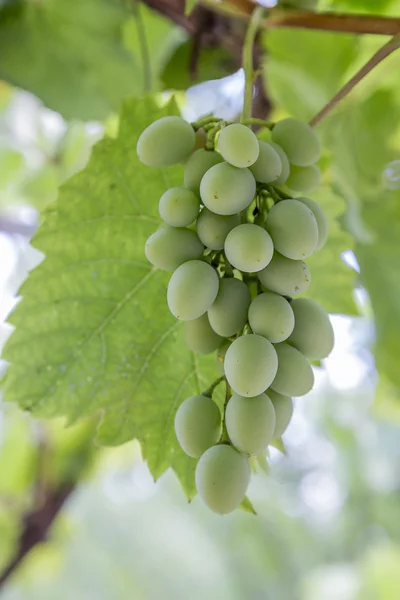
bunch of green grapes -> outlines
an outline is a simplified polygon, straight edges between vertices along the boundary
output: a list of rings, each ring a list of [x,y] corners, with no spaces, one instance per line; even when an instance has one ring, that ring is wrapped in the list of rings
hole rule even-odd
[[[187,398],[179,407],[175,417],[176,436],[183,451],[197,460],[196,483],[198,493],[210,509],[220,514],[230,513],[242,503],[249,483],[251,457],[265,457],[269,445],[285,432],[293,412],[292,397],[306,395],[313,388],[314,376],[309,360],[320,360],[328,356],[335,342],[328,314],[313,300],[301,297],[310,284],[310,272],[304,260],[325,246],[328,230],[327,220],[316,200],[294,194],[314,190],[321,177],[316,164],[320,157],[320,143],[309,124],[290,117],[273,125],[269,141],[261,141],[247,124],[229,123],[210,117],[192,125],[175,115],[157,120],[143,132],[137,144],[138,157],[145,164],[156,168],[184,162],[182,185],[167,190],[159,200],[159,212],[164,224],[146,241],[145,252],[148,259],[156,268],[172,272],[167,291],[168,306],[173,315],[184,322],[186,344],[195,354],[217,353],[217,365],[224,373],[205,393]],[[214,387],[223,381],[226,387],[225,402],[221,407],[213,398]]]

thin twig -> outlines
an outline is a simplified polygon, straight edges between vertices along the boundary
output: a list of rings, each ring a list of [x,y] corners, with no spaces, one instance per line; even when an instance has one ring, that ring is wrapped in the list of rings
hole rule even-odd
[[[152,87],[151,59],[144,24],[142,17],[140,2],[139,0],[134,0],[133,7],[137,29],[138,40],[139,44],[143,69],[143,89],[145,93],[151,91]]]
[[[243,108],[241,121],[247,120],[251,117],[254,85],[253,58],[253,49],[256,35],[265,9],[261,6],[258,6],[252,14],[245,37],[243,48],[243,57],[242,59],[245,76],[245,84]]]

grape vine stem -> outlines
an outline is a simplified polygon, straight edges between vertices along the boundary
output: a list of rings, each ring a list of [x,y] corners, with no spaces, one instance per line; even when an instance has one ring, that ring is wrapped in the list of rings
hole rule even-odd
[[[253,51],[255,38],[261,23],[264,12],[264,7],[260,6],[257,6],[252,13],[244,41],[243,50],[242,61],[245,77],[245,83],[244,98],[241,122],[251,119],[253,95],[254,80],[253,61]]]

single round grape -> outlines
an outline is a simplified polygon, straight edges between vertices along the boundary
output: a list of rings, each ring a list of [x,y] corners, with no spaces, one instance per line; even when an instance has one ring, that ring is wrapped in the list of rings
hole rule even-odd
[[[143,131],[139,138],[137,145],[137,154],[141,162],[147,166],[156,167],[162,167],[176,164],[185,159],[194,146],[196,141],[196,135],[192,126],[181,118],[177,116],[167,116],[155,121]]]
[[[176,436],[181,447],[186,454],[194,458],[199,458],[207,449],[216,444],[220,436],[221,426],[221,416],[219,408],[211,398],[201,395],[196,395],[188,398],[180,405],[176,413],[174,423]]]
[[[184,227],[191,224],[195,220],[198,215],[200,207],[199,199],[191,190],[181,187],[173,187],[166,191],[161,197],[159,204],[159,213],[164,222],[173,227]]]
[[[241,224],[230,231],[226,238],[224,247],[226,256],[229,262],[236,268],[244,272],[257,272],[263,269],[268,265],[272,258],[274,246],[271,237],[267,231],[261,227],[253,224]]]
[[[208,151],[204,149],[198,149],[189,158],[184,167],[184,186],[200,196],[200,182],[206,172],[213,166],[224,161],[220,154],[214,151]]]
[[[195,475],[196,487],[199,495],[206,505],[213,511],[219,514],[227,514],[238,508],[244,498],[250,479],[251,472],[248,459],[241,454],[233,447],[225,444],[221,444],[208,449],[201,457],[197,465]]]
[[[291,164],[289,177],[286,182],[286,186],[291,190],[296,191],[294,192],[310,193],[314,192],[319,186],[321,182],[321,173],[318,166],[314,165],[307,167],[298,167]]]
[[[287,156],[282,147],[274,142],[269,142],[270,144],[277,153],[281,161],[281,173],[278,178],[274,182],[274,186],[280,186],[286,183],[289,176],[290,170],[290,164]]]
[[[278,122],[274,127],[272,131],[272,137],[273,141],[282,147],[291,163],[296,166],[305,167],[312,165],[319,160],[321,153],[321,148],[319,140],[313,129],[306,122],[293,118],[287,118]]]
[[[226,426],[229,437],[233,445],[242,452],[249,455],[256,455],[262,453],[267,447],[273,438],[275,430],[276,423],[274,407],[269,397],[264,393],[254,397],[248,398],[235,394],[230,399],[227,405],[225,417]]]
[[[279,253],[291,259],[298,260],[306,258],[312,254],[316,249],[318,242],[318,225],[313,213],[306,205],[296,200],[283,200],[274,205],[269,212],[266,225],[266,228],[270,234],[275,248]]]
[[[292,301],[291,305],[295,316],[295,328],[287,341],[305,355],[309,360],[319,360],[327,357],[332,350],[334,345],[334,332],[327,312],[319,305],[311,299],[300,298]]]
[[[259,141],[259,155],[257,160],[250,168],[257,182],[266,183],[275,182],[280,176],[282,172],[282,163],[279,155],[275,148],[268,142]]]
[[[272,291],[282,295],[292,297],[298,294],[303,293],[307,290],[310,284],[311,278],[310,272],[306,264],[302,261],[289,259],[275,252],[271,261],[267,267],[258,273],[258,277],[263,286]]]
[[[198,236],[204,245],[211,250],[223,250],[226,237],[231,230],[240,224],[240,218],[238,214],[224,216],[216,214],[204,207],[201,212],[198,218],[196,227]]]
[[[262,293],[253,299],[250,306],[248,314],[249,324],[254,333],[264,336],[272,343],[282,342],[287,339],[293,330],[295,321],[293,311],[289,302],[280,295],[273,293]]]
[[[196,319],[184,322],[184,328],[186,344],[192,352],[199,354],[209,354],[216,350],[224,339],[220,336],[211,328],[207,314],[206,313]]]
[[[224,375],[224,366],[225,356],[228,349],[232,342],[231,343],[228,339],[227,341],[223,342],[219,348],[217,354],[217,368],[218,372],[220,375]]]
[[[227,380],[234,392],[242,396],[249,397],[253,397],[259,395],[269,387],[277,373],[278,365],[277,355],[273,346],[266,338],[255,334],[250,334],[239,337],[235,340],[228,349],[225,358],[224,367]]]
[[[308,207],[313,213],[317,222],[318,230],[318,244],[316,250],[317,251],[323,248],[327,240],[328,234],[328,220],[322,208],[316,201],[309,198],[303,197],[297,197],[296,200],[299,201],[308,206]]]
[[[213,267],[206,263],[198,260],[192,260],[179,266],[173,274],[168,284],[167,297],[168,306],[173,315],[177,318],[186,321],[196,319],[205,313],[212,304],[217,296],[219,285],[219,279],[217,273]]]
[[[280,394],[270,388],[266,392],[272,403],[274,407],[276,420],[275,430],[273,438],[280,438],[283,434],[287,428],[289,424],[293,414],[293,401],[291,397]]]
[[[247,169],[239,169],[225,162],[213,166],[206,172],[201,181],[200,186],[200,192],[201,198],[205,206],[214,213],[222,215],[232,215],[246,209],[251,203],[255,195],[256,189],[256,182],[251,172]]]
[[[205,248],[194,231],[183,228],[174,228],[166,226],[162,227],[149,237],[145,245],[145,254],[150,263],[160,269],[167,271],[173,271],[184,262],[195,259],[200,258]]]
[[[249,167],[255,163],[259,155],[259,143],[257,137],[251,129],[243,124],[235,123],[223,128],[219,134],[217,141],[218,150],[226,162],[236,167],[242,168]]]
[[[278,393],[289,396],[301,396],[306,394],[312,389],[314,382],[314,376],[312,368],[304,355],[295,348],[291,346],[285,342],[274,345],[278,359],[278,369],[275,378],[271,384],[271,388]]]
[[[243,328],[246,323],[248,310],[250,302],[250,293],[246,284],[241,280],[234,278],[229,278],[220,280],[220,285],[217,297],[208,311],[208,316],[210,324],[213,330],[223,337],[229,337],[235,335]]]

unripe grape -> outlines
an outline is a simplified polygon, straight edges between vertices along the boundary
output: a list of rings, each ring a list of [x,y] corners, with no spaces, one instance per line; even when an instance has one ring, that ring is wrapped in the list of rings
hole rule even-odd
[[[299,201],[308,206],[308,207],[313,213],[317,222],[318,230],[318,243],[316,251],[321,249],[325,244],[327,240],[328,234],[328,220],[322,208],[316,201],[309,198],[303,197],[297,197],[296,200]]]
[[[277,153],[281,161],[281,173],[277,179],[273,182],[275,186],[280,186],[285,184],[289,176],[290,170],[290,164],[287,156],[282,147],[274,142],[269,142],[270,144]]]
[[[164,222],[173,227],[184,227],[191,224],[195,220],[198,215],[200,207],[199,199],[191,190],[181,187],[173,187],[166,191],[161,197],[159,203],[159,213]]]
[[[228,260],[234,267],[244,272],[257,272],[265,268],[272,259],[273,251],[273,243],[271,237],[262,227],[252,224],[241,224],[230,231],[225,240],[225,253]]]
[[[271,384],[271,388],[278,393],[289,396],[301,396],[306,394],[312,389],[314,382],[314,376],[312,368],[304,355],[295,348],[286,343],[285,342],[274,345],[278,359],[278,369],[275,378]]]
[[[208,316],[210,324],[213,330],[223,337],[230,337],[236,334],[243,328],[246,323],[248,310],[250,302],[250,293],[247,285],[240,280],[235,278],[229,278],[220,280],[220,285],[217,297],[208,311]]]
[[[275,431],[273,437],[276,438],[280,438],[286,430],[289,424],[293,414],[293,401],[290,396],[286,396],[279,393],[270,388],[266,392],[272,403],[274,407],[276,420]]]
[[[200,196],[200,182],[206,172],[213,166],[224,161],[220,154],[214,151],[208,151],[204,149],[199,149],[190,156],[184,167],[184,186]]]
[[[294,165],[302,167],[306,167],[314,164],[319,160],[321,153],[321,148],[319,140],[313,129],[307,123],[294,118],[287,118],[277,122],[272,131],[272,139],[283,148],[290,162]]]
[[[293,332],[287,341],[311,360],[319,360],[327,357],[332,350],[334,345],[334,332],[328,315],[324,309],[311,299],[301,298],[292,301],[291,305],[295,316],[295,326]]]
[[[257,160],[250,168],[257,182],[266,183],[275,182],[280,176],[282,172],[282,163],[279,154],[269,142],[259,141],[259,155]]]
[[[201,457],[197,465],[195,476],[196,487],[200,497],[211,510],[219,514],[227,514],[238,508],[244,498],[250,479],[251,472],[248,459],[231,446],[222,444],[208,449]]]
[[[242,168],[251,166],[257,159],[259,155],[259,145],[257,137],[250,128],[242,124],[236,123],[227,126],[220,131],[217,141],[218,150],[226,162],[236,167]]]
[[[167,296],[167,300],[170,310],[175,317],[184,321],[196,319],[205,313],[212,304],[217,296],[219,285],[219,279],[217,273],[213,267],[206,263],[198,260],[193,260],[180,265],[172,275],[168,285]]]
[[[311,278],[310,272],[306,264],[302,261],[289,259],[275,252],[271,261],[267,267],[258,273],[258,277],[263,286],[272,291],[285,296],[292,297],[298,294],[303,293],[307,290],[310,284]]]
[[[145,165],[153,167],[163,167],[176,164],[185,159],[194,146],[196,141],[196,136],[193,127],[181,118],[177,116],[166,116],[154,122],[144,130],[139,138],[137,145],[137,153],[140,160]]]
[[[247,169],[239,169],[225,162],[216,165],[212,167],[206,172],[201,181],[200,188],[200,194],[203,202],[208,209],[217,214],[224,215],[232,215],[246,209],[251,203],[255,195],[256,189],[256,182],[251,172]]]
[[[149,237],[145,245],[145,253],[148,260],[152,264],[157,268],[167,271],[173,271],[184,262],[195,259],[200,258],[205,248],[194,231],[187,229],[166,226],[162,227]]]
[[[293,311],[289,302],[281,296],[274,293],[262,293],[253,299],[250,306],[248,316],[249,324],[254,333],[264,336],[272,343],[282,342],[287,339],[293,330],[295,321]]]
[[[217,349],[223,340],[224,339],[220,336],[211,328],[207,314],[206,313],[196,319],[184,322],[185,339],[187,345],[194,353],[201,354],[207,354],[211,353]]]
[[[229,401],[226,408],[225,420],[228,434],[233,445],[242,452],[249,455],[256,455],[263,452],[273,438],[276,424],[274,407],[269,397],[264,393],[257,396],[249,398],[243,397],[237,394],[233,395]]]
[[[220,436],[221,426],[221,416],[219,408],[211,398],[201,395],[196,395],[188,398],[180,405],[176,413],[174,425],[177,438],[180,445],[186,454],[194,458],[199,458],[207,449],[216,444]]]
[[[277,355],[273,346],[266,338],[255,334],[250,334],[237,338],[228,349],[225,358],[224,367],[227,380],[234,392],[242,396],[249,397],[253,397],[259,395],[269,387],[277,373],[278,365]]]
[[[238,214],[224,216],[216,214],[204,207],[198,217],[196,227],[198,236],[204,245],[211,250],[223,250],[226,237],[231,230],[240,224],[240,218]]]
[[[318,166],[314,165],[307,167],[298,167],[291,164],[290,170],[290,174],[286,182],[286,186],[290,189],[296,192],[311,193],[315,191],[319,186],[321,182],[321,173]]]
[[[272,238],[275,249],[281,254],[289,258],[296,260],[307,258],[315,251],[318,243],[318,225],[313,213],[306,205],[296,200],[283,200],[274,205],[269,212],[267,220],[266,227]]]

